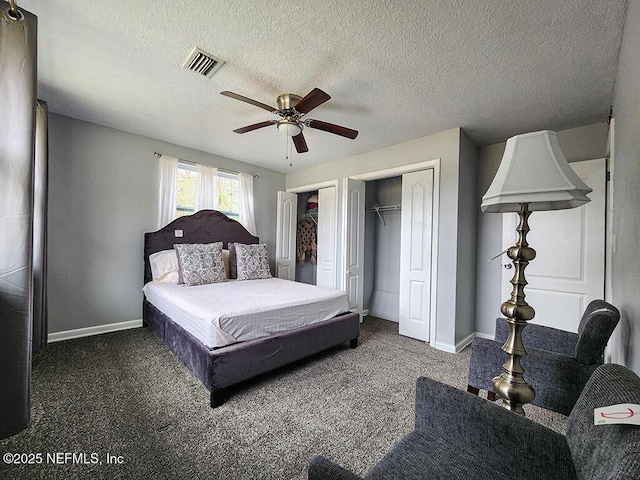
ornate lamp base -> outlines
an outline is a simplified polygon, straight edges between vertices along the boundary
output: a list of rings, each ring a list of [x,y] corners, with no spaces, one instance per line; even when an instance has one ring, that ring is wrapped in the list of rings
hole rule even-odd
[[[516,229],[519,235],[516,245],[508,249],[507,254],[512,261],[515,269],[514,275],[510,282],[513,286],[510,299],[501,304],[501,312],[506,317],[509,328],[509,335],[502,349],[510,356],[503,366],[504,372],[493,380],[494,389],[503,400],[504,407],[524,416],[523,404],[530,403],[534,398],[534,390],[523,378],[524,371],[521,365],[521,358],[526,355],[522,340],[522,331],[527,324],[535,315],[534,309],[527,304],[525,300],[524,288],[527,284],[524,271],[529,262],[535,258],[536,254],[535,250],[529,247],[525,237],[529,231],[528,218],[531,213],[528,209],[528,204],[521,204],[518,214],[520,223]]]

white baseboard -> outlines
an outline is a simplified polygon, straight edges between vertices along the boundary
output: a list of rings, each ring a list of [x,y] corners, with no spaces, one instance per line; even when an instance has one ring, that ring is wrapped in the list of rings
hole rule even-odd
[[[455,353],[459,353],[460,352],[469,345],[470,345],[473,340],[475,336],[475,332],[473,332],[456,345],[456,349]]]
[[[451,353],[459,353],[471,343],[476,335],[475,331],[469,335],[455,345],[452,345],[440,342],[433,342],[429,344],[436,349]]]
[[[83,328],[58,332],[50,333],[47,338],[48,343],[52,343],[60,341],[112,332],[129,329],[138,328],[143,326],[143,322],[141,318],[138,320],[134,320]]]
[[[430,346],[431,346],[439,350],[444,351],[450,353],[456,353],[455,350],[455,346],[440,342],[430,342]]]
[[[486,339],[493,340],[495,339],[494,335],[482,333],[480,332],[475,332],[475,336],[478,337]]]

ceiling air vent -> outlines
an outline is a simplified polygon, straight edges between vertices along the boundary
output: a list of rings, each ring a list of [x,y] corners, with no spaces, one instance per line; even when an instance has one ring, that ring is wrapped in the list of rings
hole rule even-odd
[[[221,60],[195,46],[181,67],[210,78],[225,62]]]

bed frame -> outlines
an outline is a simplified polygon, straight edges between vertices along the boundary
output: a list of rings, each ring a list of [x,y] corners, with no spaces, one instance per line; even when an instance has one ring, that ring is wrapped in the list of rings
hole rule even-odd
[[[348,341],[352,349],[357,347],[359,332],[359,314],[350,312],[339,315],[327,321],[262,338],[234,344],[220,348],[210,349],[160,311],[145,299],[143,303],[143,323],[155,332],[178,358],[185,364],[210,392],[210,403],[212,408],[222,405],[239,383],[292,363]],[[259,239],[248,232],[240,223],[215,210],[202,210],[190,216],[178,218],[157,232],[146,233],[144,240],[144,284],[152,279],[149,259],[149,255],[162,250],[172,249],[175,243],[209,243],[222,241],[225,247],[230,242],[250,244],[258,243]]]

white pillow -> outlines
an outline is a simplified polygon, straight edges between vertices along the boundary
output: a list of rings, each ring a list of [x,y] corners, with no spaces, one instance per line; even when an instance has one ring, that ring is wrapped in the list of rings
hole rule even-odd
[[[163,250],[149,255],[149,259],[153,281],[160,282],[169,282],[178,283],[179,275],[178,271],[179,267],[177,255],[175,249]]]

